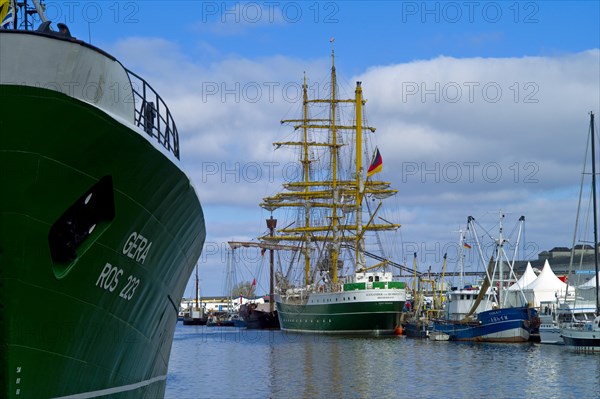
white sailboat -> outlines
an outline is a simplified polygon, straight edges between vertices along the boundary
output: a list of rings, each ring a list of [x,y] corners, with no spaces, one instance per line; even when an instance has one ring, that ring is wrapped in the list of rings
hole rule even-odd
[[[575,298],[574,289],[571,289],[569,297],[558,297],[553,301],[541,302],[540,324],[539,331],[541,344],[553,344],[562,345],[564,342],[561,331],[561,326],[566,325],[576,320],[579,322],[592,321],[595,317],[595,304]]]
[[[561,326],[561,334],[566,347],[569,349],[581,352],[600,352],[600,300],[598,292],[599,285],[598,250],[597,211],[596,186],[596,158],[595,151],[594,114],[590,111],[590,132],[592,167],[592,185],[593,229],[594,242],[595,286],[596,317],[592,320],[582,320],[574,319],[570,323],[566,323]]]
[[[543,270],[534,282],[526,286],[524,290],[536,307],[539,307],[540,319],[539,335],[541,344],[564,344],[561,334],[561,325],[565,323],[570,323],[573,319],[582,320],[594,320],[596,307],[594,302],[581,298],[577,292],[579,287],[570,286],[560,281],[552,271],[547,259]],[[538,282],[539,288],[535,286]]]

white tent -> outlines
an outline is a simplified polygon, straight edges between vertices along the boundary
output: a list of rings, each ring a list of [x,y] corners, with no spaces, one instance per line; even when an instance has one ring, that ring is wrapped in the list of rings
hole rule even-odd
[[[596,278],[595,274],[592,278],[585,283],[580,285],[576,287],[576,294],[578,299],[582,299],[586,301],[595,301],[595,295],[594,288],[596,288]],[[598,276],[600,279],[600,271]]]
[[[514,283],[508,288],[506,293],[508,302],[511,306],[519,306],[523,305],[524,300],[521,290],[538,278],[533,270],[529,261],[522,276]]]
[[[539,307],[541,301],[554,301],[559,296],[564,296],[567,286],[568,285],[559,279],[552,270],[547,259],[541,272],[535,280],[523,288],[523,291],[529,303],[535,307]]]
[[[517,291],[524,288],[535,280],[539,277],[534,272],[530,262],[528,262],[525,270],[522,276],[512,285],[507,289],[510,291]]]
[[[596,286],[596,278],[595,276],[591,278],[585,283],[577,287],[578,288],[584,288],[582,289],[588,288],[592,288]],[[600,271],[598,277],[600,278]]]

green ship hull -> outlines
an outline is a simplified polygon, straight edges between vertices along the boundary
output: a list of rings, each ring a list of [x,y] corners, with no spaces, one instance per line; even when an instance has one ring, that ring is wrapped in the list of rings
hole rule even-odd
[[[292,332],[326,334],[393,335],[400,322],[400,318],[405,302],[405,291],[403,286],[401,289],[374,289],[351,291],[345,291],[337,293],[310,293],[307,299],[303,301],[291,299],[285,300],[280,296],[276,297],[276,303],[281,329]]]
[[[160,398],[164,396],[167,369],[180,298],[201,251],[205,237],[204,218],[198,197],[187,176],[172,160],[143,134],[97,107],[57,91],[27,86],[2,84],[0,92],[0,398],[84,398],[99,397],[122,398]]]

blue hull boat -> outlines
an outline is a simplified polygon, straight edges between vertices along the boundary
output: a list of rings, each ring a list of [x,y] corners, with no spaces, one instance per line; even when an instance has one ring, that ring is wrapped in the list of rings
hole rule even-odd
[[[449,340],[466,341],[493,342],[524,342],[528,341],[537,316],[537,310],[525,306],[519,307],[496,309],[486,311],[478,313],[476,317],[469,321],[460,321],[440,319],[434,320],[433,327],[433,331],[437,332],[441,332],[449,335]]]

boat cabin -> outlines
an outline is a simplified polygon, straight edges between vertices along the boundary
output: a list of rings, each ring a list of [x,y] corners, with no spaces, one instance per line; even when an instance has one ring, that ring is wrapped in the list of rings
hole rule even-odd
[[[351,276],[346,276],[343,280],[343,290],[348,291],[370,289],[385,289],[392,288],[405,289],[405,282],[392,281],[393,276],[391,272],[358,272]]]
[[[446,304],[447,318],[451,320],[461,320],[467,316],[475,303],[481,289],[478,287],[468,285],[461,289],[456,289],[456,288],[446,293],[447,302]],[[476,309],[474,315],[481,312],[491,310],[497,307],[496,296],[495,291],[488,290],[484,295]]]

